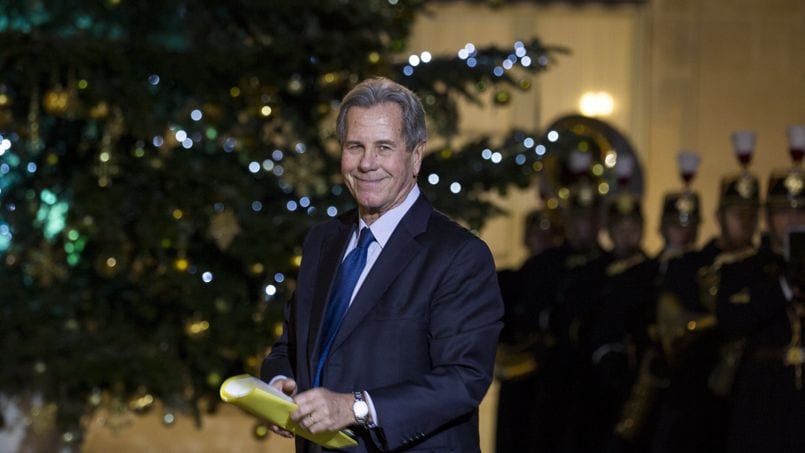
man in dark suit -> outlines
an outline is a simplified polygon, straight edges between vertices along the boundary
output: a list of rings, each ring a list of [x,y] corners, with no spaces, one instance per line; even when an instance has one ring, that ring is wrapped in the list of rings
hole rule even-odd
[[[355,432],[359,445],[349,450],[365,452],[388,451],[479,452],[478,407],[492,380],[495,353],[503,311],[493,260],[487,246],[477,237],[433,209],[415,184],[427,137],[423,107],[417,97],[407,89],[386,79],[378,78],[363,81],[344,97],[336,124],[342,148],[342,175],[359,208],[312,228],[305,241],[296,294],[285,310],[284,332],[262,364],[261,377],[294,398],[298,408],[291,418],[313,433],[350,428]],[[297,452],[314,452],[320,448],[297,437]],[[277,426],[272,430],[290,436]]]

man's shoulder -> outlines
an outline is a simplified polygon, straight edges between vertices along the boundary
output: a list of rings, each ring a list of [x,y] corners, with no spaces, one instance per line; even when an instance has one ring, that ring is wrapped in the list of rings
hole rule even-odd
[[[352,210],[345,213],[340,216],[323,220],[312,225],[308,230],[305,239],[305,244],[309,245],[313,243],[320,242],[338,233],[344,229],[349,227],[349,222],[356,218],[355,210]]]
[[[474,233],[445,214],[435,209],[431,212],[426,233],[437,241],[452,245],[465,242],[476,242],[484,243],[483,240]]]

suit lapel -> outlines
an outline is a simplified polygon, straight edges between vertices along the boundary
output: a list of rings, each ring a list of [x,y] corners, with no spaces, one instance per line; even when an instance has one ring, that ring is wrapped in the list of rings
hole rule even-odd
[[[421,194],[407,214],[402,218],[365,280],[352,303],[346,313],[345,317],[334,341],[333,350],[337,348],[360,323],[410,261],[420,250],[422,246],[416,241],[416,236],[425,231],[432,209],[431,205]]]
[[[319,341],[318,337],[321,327],[322,319],[326,304],[329,299],[332,283],[338,266],[344,253],[346,247],[357,223],[357,214],[347,214],[340,219],[341,223],[337,232],[324,241],[321,252],[321,263],[315,285],[308,329],[308,347],[307,354],[309,370],[311,373],[318,355]]]

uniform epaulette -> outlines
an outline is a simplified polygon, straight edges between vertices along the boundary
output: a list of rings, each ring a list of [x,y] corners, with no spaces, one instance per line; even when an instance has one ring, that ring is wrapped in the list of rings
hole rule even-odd
[[[700,268],[697,275],[699,281],[700,291],[699,295],[702,306],[706,307],[710,311],[714,311],[716,306],[716,298],[721,280],[721,268],[725,265],[731,264],[743,261],[751,257],[756,256],[759,250],[757,247],[752,246],[741,250],[719,253],[711,265]]]
[[[690,253],[696,252],[695,246],[688,246],[679,250],[669,251],[664,251],[657,257],[657,261],[666,263],[671,261],[680,259]]]
[[[746,260],[751,257],[757,255],[759,249],[753,246],[741,250],[728,252],[723,252],[718,255],[711,266],[712,270],[715,271],[719,270],[722,266]]]
[[[626,258],[617,260],[607,266],[606,271],[607,276],[611,277],[620,274],[633,267],[645,261],[646,257],[642,253],[638,253]]]
[[[570,254],[565,261],[566,268],[571,269],[581,267],[587,264],[595,259],[598,255],[574,254]]]

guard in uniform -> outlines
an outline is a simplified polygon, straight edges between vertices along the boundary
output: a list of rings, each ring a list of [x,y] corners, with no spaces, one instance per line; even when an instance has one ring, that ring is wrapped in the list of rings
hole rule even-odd
[[[656,296],[655,280],[657,273],[657,262],[648,257],[641,247],[644,222],[639,196],[624,191],[614,196],[608,203],[606,229],[613,246],[611,252],[602,257],[605,278],[591,309],[592,320],[589,361],[591,365],[591,379],[586,383],[595,394],[590,402],[590,411],[596,415],[595,429],[585,435],[597,438],[598,450],[614,452],[638,451],[636,446],[614,436],[614,429],[633,382],[637,375],[637,359],[642,356],[648,344],[647,327],[650,311]]]
[[[538,313],[535,329],[542,339],[542,347],[536,353],[537,370],[536,387],[537,399],[532,401],[536,424],[531,426],[537,440],[537,451],[567,451],[567,444],[574,442],[568,432],[573,430],[575,423],[571,418],[571,409],[579,398],[572,393],[571,381],[578,377],[576,365],[580,360],[579,350],[582,326],[577,322],[590,300],[591,291],[600,286],[602,271],[596,272],[594,264],[603,253],[597,241],[600,228],[600,201],[595,187],[590,181],[582,179],[569,189],[568,196],[561,209],[565,240],[561,246],[549,249],[526,262],[521,271],[523,282],[523,297]],[[575,431],[575,438],[582,437]]]
[[[730,407],[729,394],[730,388],[729,371],[719,366],[736,350],[736,345],[727,344],[716,326],[713,280],[725,263],[741,260],[755,252],[754,237],[757,232],[758,212],[760,203],[758,179],[748,171],[752,150],[746,143],[754,144],[754,135],[748,131],[733,135],[737,156],[743,167],[740,172],[725,176],[721,181],[717,216],[721,234],[710,241],[699,251],[687,253],[669,262],[657,303],[657,333],[670,369],[670,385],[663,395],[652,450],[656,452],[724,452]]]
[[[663,274],[667,269],[667,265],[670,260],[693,250],[696,244],[701,219],[699,195],[691,189],[691,183],[697,173],[700,160],[697,155],[689,151],[681,151],[678,156],[679,173],[685,188],[681,191],[670,192],[664,195],[660,226],[660,233],[663,239],[663,247],[657,258]]]
[[[691,189],[691,183],[696,174],[700,160],[697,154],[687,151],[683,151],[678,154],[679,173],[684,185],[684,190],[668,192],[664,197],[660,222],[660,233],[664,241],[662,250],[651,263],[656,274],[650,284],[651,292],[646,314],[645,333],[646,346],[637,355],[639,362],[636,376],[627,399],[622,406],[619,418],[614,428],[617,442],[621,444],[623,451],[645,452],[650,450],[658,415],[658,402],[662,400],[664,390],[669,386],[670,371],[657,335],[656,318],[656,298],[663,277],[671,260],[676,259],[694,250],[701,219],[699,195]],[[644,292],[650,291],[644,288]]]
[[[728,432],[728,452],[805,452],[805,394],[803,372],[805,353],[803,349],[803,329],[805,322],[805,270],[796,267],[797,261],[802,262],[805,250],[784,250],[786,235],[795,228],[805,229],[805,195],[803,171],[798,164],[791,170],[771,173],[766,203],[769,245],[753,255],[722,267],[717,284],[717,305],[718,323],[721,329],[743,346],[734,386],[734,406]]]
[[[524,272],[522,267],[516,270],[507,269],[497,272],[505,306],[504,327],[501,335],[496,362],[496,377],[499,383],[497,427],[496,434],[496,452],[537,452],[535,409],[538,365],[536,360],[542,350],[551,345],[545,343],[546,337],[537,329],[538,319],[537,301],[523,298],[520,290],[525,287],[528,277],[523,277]],[[530,212],[526,218],[523,244],[529,252],[529,259],[540,261],[545,250],[552,250],[561,245],[563,234],[557,210],[544,207]]]

